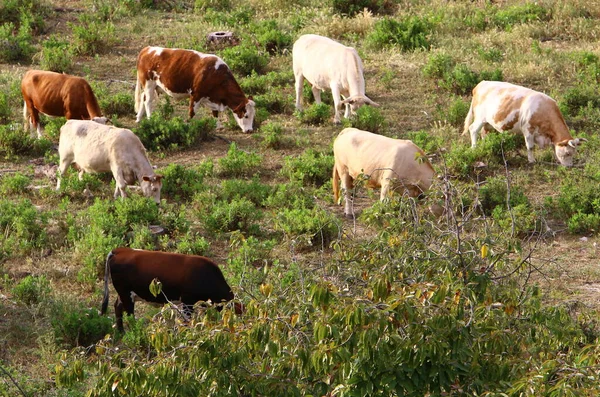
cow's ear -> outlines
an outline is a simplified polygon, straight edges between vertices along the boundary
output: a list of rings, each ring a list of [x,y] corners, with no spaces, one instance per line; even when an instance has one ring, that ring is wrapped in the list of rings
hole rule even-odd
[[[160,175],[156,174],[154,177],[157,182],[162,180],[163,176],[164,175]]]
[[[557,143],[555,144],[558,146],[564,147],[569,145],[569,139],[566,139]]]
[[[142,177],[143,181],[149,181],[151,180],[149,176],[144,176]]]

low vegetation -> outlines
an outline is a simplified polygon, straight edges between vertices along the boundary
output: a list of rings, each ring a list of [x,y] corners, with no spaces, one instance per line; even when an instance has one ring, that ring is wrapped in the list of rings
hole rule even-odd
[[[600,227],[600,141],[596,135],[600,126],[600,6],[587,1],[475,2],[359,0],[320,2],[181,0],[83,0],[55,3],[42,0],[5,0],[0,7],[0,237],[0,396],[94,397],[139,396],[591,396],[599,394],[600,365],[596,252]],[[130,188],[130,198],[113,200],[114,182],[110,173],[79,177],[73,168],[64,176],[60,191],[55,190],[58,139],[64,118],[42,117],[45,138],[35,139],[23,126],[20,78],[30,67],[84,76],[91,84],[104,114],[117,126],[131,129],[141,139],[164,181],[160,206]],[[125,317],[125,335],[115,330],[112,304],[108,316],[99,316],[106,254],[118,246],[209,256],[217,262],[245,312],[199,305],[187,323],[175,303],[157,309],[138,302],[137,318]],[[215,118],[204,108],[188,121],[188,102],[160,96],[153,116],[136,124],[133,99],[136,54],[147,44],[217,53],[230,66],[241,87],[258,104],[253,134],[243,134],[228,111],[221,116],[224,128],[217,130]],[[354,193],[355,219],[346,219],[332,195],[333,138],[347,126],[415,142],[429,158],[438,176],[429,192],[417,201],[397,194],[382,202],[359,180]],[[480,80],[503,80],[540,90],[555,98],[574,136],[585,138],[571,168],[558,167],[552,149],[536,150],[537,164],[528,164],[522,135],[490,132],[471,150],[469,137],[461,135],[473,88]],[[296,111],[291,49],[295,40],[305,32],[326,35],[356,48],[364,63],[367,95],[382,106],[360,108],[355,116],[334,126],[331,93],[323,92],[323,104],[316,104],[307,83],[302,90],[303,111]],[[238,44],[212,47],[205,37],[213,31],[232,31]]]

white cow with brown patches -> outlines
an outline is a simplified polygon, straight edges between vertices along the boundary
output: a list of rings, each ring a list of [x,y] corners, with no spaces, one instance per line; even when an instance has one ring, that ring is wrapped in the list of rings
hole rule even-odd
[[[246,97],[226,63],[216,55],[201,53],[193,50],[164,48],[160,47],[146,47],[138,54],[137,67],[137,82],[135,92],[135,109],[137,113],[136,122],[140,122],[145,113],[149,119],[158,92],[163,92],[176,99],[184,99],[189,98],[189,119],[193,117],[201,105],[208,107],[217,119],[217,128],[220,128],[219,113],[229,108],[232,112],[237,123],[244,132],[252,132],[255,113],[255,104],[251,96]]]
[[[296,109],[302,110],[301,102],[304,77],[311,84],[313,95],[317,104],[321,103],[321,90],[331,89],[335,110],[334,123],[340,123],[340,111],[341,105],[345,105],[345,119],[355,112],[362,105],[380,106],[365,95],[365,82],[363,74],[363,64],[356,50],[326,37],[312,34],[308,34],[300,37],[293,45],[293,69],[295,78],[296,98]],[[342,101],[339,96],[345,97]]]
[[[367,187],[374,188],[381,187],[380,200],[383,201],[391,190],[407,194],[412,197],[416,197],[427,190],[432,184],[435,172],[423,151],[410,140],[394,139],[354,128],[346,128],[340,132],[333,145],[335,163],[333,169],[333,190],[335,202],[339,200],[339,180],[345,196],[345,215],[352,216],[352,195],[353,181],[363,174],[367,179]]]
[[[500,131],[510,131],[521,132],[524,136],[526,144],[529,163],[535,162],[533,151],[535,144],[541,148],[550,144],[554,145],[557,158],[560,163],[565,166],[571,166],[578,146],[587,140],[583,138],[573,139],[562,115],[554,99],[543,93],[524,87],[504,82],[490,81],[482,81],[473,90],[473,97],[469,112],[464,123],[464,133],[470,132],[472,147],[476,146],[477,137],[483,127],[485,133],[493,129]]]
[[[146,155],[145,148],[137,136],[131,130],[104,125],[93,121],[75,120],[69,120],[60,128],[59,153],[60,157],[59,176],[56,189],[60,190],[61,178],[72,163],[77,163],[80,170],[78,179],[82,179],[83,173],[112,172],[116,182],[114,198],[127,196],[126,187],[138,181],[144,196],[152,198],[155,202],[160,203],[160,193],[162,186],[162,175],[156,175]]]

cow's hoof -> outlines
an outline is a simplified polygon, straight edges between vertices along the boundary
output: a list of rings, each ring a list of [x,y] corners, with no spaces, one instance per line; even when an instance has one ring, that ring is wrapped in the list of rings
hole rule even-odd
[[[349,215],[349,213],[345,213],[344,216],[348,219],[354,219],[354,215],[350,213]]]

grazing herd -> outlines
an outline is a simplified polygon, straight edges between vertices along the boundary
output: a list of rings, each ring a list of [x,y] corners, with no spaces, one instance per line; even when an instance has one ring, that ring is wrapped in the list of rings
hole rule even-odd
[[[74,163],[78,165],[80,179],[85,172],[111,172],[116,182],[115,197],[127,197],[126,187],[138,182],[144,195],[160,204],[161,176],[155,174],[140,140],[132,131],[107,125],[89,84],[83,78],[45,71],[29,70],[22,79],[25,122],[42,137],[39,113],[65,117],[67,121],[60,131],[59,151],[60,161],[57,190],[69,166]],[[252,132],[255,113],[255,102],[244,94],[226,63],[218,56],[190,50],[146,47],[139,54],[137,61],[137,83],[135,89],[136,122],[140,122],[145,115],[150,118],[157,95],[162,92],[176,99],[189,99],[189,118],[194,117],[201,104],[211,109],[220,128],[219,113],[229,108],[243,133]],[[108,281],[110,277],[118,295],[115,305],[116,327],[123,332],[123,312],[133,314],[135,296],[150,302],[182,301],[186,314],[191,314],[193,305],[198,301],[224,302],[232,300],[234,295],[217,265],[206,257],[118,248],[110,252],[106,261],[102,313],[106,312],[108,301]],[[409,140],[394,139],[353,128],[346,128],[334,139],[333,148],[335,162],[332,175],[335,202],[339,200],[340,184],[344,195],[344,215],[353,216],[352,193],[354,182],[362,176],[368,187],[381,188],[380,199],[384,200],[391,190],[417,198],[433,184],[435,171],[423,151]],[[534,162],[533,147],[553,144],[558,161],[565,166],[571,166],[577,148],[585,139],[572,137],[555,101],[547,95],[524,87],[502,82],[483,81],[474,88],[472,102],[465,122],[464,133],[469,132],[473,148],[481,131],[518,131],[524,135],[529,161]],[[334,123],[340,123],[341,107],[345,107],[344,117],[348,118],[362,105],[380,106],[366,96],[362,62],[356,50],[326,37],[308,34],[300,37],[294,44],[292,53],[296,96],[296,108],[300,110],[304,78],[310,83],[315,102],[321,103],[321,90],[331,90],[335,109]],[[149,285],[155,279],[161,280],[162,292],[156,297],[149,292]],[[235,306],[237,312],[241,312],[241,306]]]

